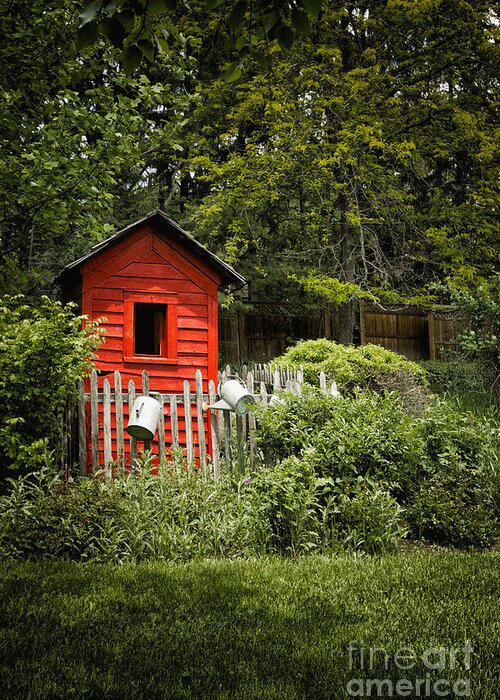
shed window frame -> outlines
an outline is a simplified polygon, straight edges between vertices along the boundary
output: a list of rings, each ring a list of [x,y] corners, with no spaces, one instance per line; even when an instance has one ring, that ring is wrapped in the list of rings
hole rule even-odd
[[[124,297],[124,354],[123,361],[131,363],[156,364],[176,363],[178,358],[177,339],[177,300],[175,296],[162,293],[126,293]],[[160,354],[142,354],[136,353],[136,338],[135,340],[137,304],[161,307],[163,315],[160,342]]]

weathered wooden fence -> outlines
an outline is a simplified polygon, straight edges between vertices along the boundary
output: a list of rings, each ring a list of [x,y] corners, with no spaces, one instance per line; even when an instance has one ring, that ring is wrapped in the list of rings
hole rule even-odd
[[[369,343],[377,344],[401,354],[412,360],[433,359],[446,360],[449,351],[457,349],[458,345],[457,336],[465,330],[465,322],[460,316],[457,309],[448,309],[438,312],[406,307],[391,307],[385,308],[365,302],[360,302],[360,341],[362,345]]]
[[[243,417],[226,410],[214,410],[207,408],[217,400],[217,390],[213,381],[208,383],[208,394],[203,392],[202,371],[197,370],[194,386],[185,380],[183,394],[163,394],[151,391],[147,372],[143,371],[140,391],[133,381],[129,381],[126,392],[122,387],[122,379],[119,372],[113,372],[113,383],[106,377],[99,377],[95,371],[91,374],[89,391],[85,390],[84,381],[79,383],[77,400],[68,405],[64,421],[66,426],[62,445],[63,467],[67,470],[76,462],[82,475],[102,469],[110,476],[115,469],[119,470],[135,464],[141,452],[151,451],[156,461],[180,449],[184,452],[188,465],[199,468],[205,473],[210,469],[215,477],[219,477],[222,465],[231,472],[237,471],[241,474],[247,463],[253,471],[258,465],[255,434],[256,426],[255,417],[251,411]],[[301,391],[303,376],[301,368],[274,369],[267,365],[257,365],[249,372],[244,366],[238,376],[229,366],[218,376],[221,383],[231,378],[238,378],[258,401],[269,403],[274,391],[285,389],[297,393]],[[160,414],[155,440],[140,442],[126,433],[125,427],[136,397],[140,393],[153,396],[160,402]],[[335,393],[335,384],[328,388],[323,372],[320,376],[320,386]]]

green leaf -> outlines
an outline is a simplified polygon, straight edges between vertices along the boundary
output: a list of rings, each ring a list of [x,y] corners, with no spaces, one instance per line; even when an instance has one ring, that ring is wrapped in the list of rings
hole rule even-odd
[[[104,17],[99,24],[99,27],[104,35],[108,38],[115,47],[122,48],[125,37],[125,31],[122,24],[114,17]]]
[[[229,25],[235,32],[243,20],[246,12],[247,6],[247,2],[244,0],[240,0],[242,1],[236,3],[229,15],[228,20]]]
[[[294,9],[292,12],[292,22],[298,33],[309,34],[311,29],[308,16],[305,12],[299,9]]]
[[[167,10],[175,9],[175,0],[174,2],[166,0],[149,0],[148,9],[152,14],[164,12]]]
[[[118,0],[109,0],[103,8],[103,12],[107,14],[114,14],[117,8],[118,4]]]
[[[271,12],[264,15],[262,19],[262,24],[264,28],[265,33],[268,34],[273,27],[278,23],[279,19],[279,15],[275,12]]]
[[[316,17],[318,16],[322,6],[322,0],[302,0],[302,3],[306,11],[313,16]]]
[[[129,46],[125,47],[122,53],[122,62],[125,69],[127,73],[132,73],[141,63],[143,54],[141,50],[134,44]]]
[[[154,62],[154,47],[153,42],[149,39],[141,39],[136,42],[138,47],[143,54],[150,62]]]
[[[135,17],[132,11],[123,11],[116,15],[116,19],[121,23],[127,33],[132,32],[134,25],[134,21]]]
[[[77,33],[77,48],[81,49],[93,44],[97,41],[98,37],[98,27],[96,22],[92,21],[78,28]]]
[[[224,0],[206,0],[205,6],[208,11],[210,11],[218,7],[223,4]]]
[[[276,38],[282,51],[286,52],[289,51],[293,44],[295,39],[295,36],[292,30],[288,27],[284,26],[278,33]]]
[[[240,62],[233,62],[224,73],[223,80],[228,83],[234,82],[236,80],[240,77],[242,71]]]
[[[254,53],[254,57],[259,66],[265,71],[269,70],[270,64],[268,58],[265,54],[258,53]]]
[[[80,13],[79,18],[80,22],[79,25],[80,28],[92,21],[93,21],[98,11],[100,4],[98,0],[94,0],[87,4]]]

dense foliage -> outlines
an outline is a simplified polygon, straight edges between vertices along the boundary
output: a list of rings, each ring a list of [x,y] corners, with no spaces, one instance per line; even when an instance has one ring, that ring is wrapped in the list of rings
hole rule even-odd
[[[394,391],[398,391],[407,411],[411,413],[420,414],[425,406],[426,394],[426,372],[422,366],[378,345],[345,346],[326,339],[300,341],[290,348],[282,355],[272,361],[278,367],[285,367],[289,366],[302,367],[305,381],[313,385],[317,385],[320,372],[324,373],[329,382],[335,381],[342,394],[351,393],[356,389],[371,389],[381,394]]]
[[[320,480],[325,494],[356,495],[356,504],[360,500],[355,488],[363,488],[367,494],[377,488],[395,498],[393,508],[402,505],[414,536],[422,536],[432,541],[463,546],[473,545],[481,547],[490,545],[498,534],[498,507],[500,492],[500,426],[494,417],[479,417],[469,412],[458,411],[444,400],[433,397],[421,419],[409,417],[393,394],[383,397],[367,392],[341,399],[311,389],[298,396],[284,394],[281,401],[270,408],[260,410],[260,447],[270,463],[286,463],[293,457],[300,459]],[[390,521],[386,513],[382,522]]]
[[[44,297],[35,306],[22,296],[0,298],[0,391],[2,398],[0,406],[0,473],[4,475],[6,468],[26,472],[43,463],[48,449],[57,449],[60,440],[62,412],[68,397],[74,394],[77,380],[90,370],[94,351],[99,344],[100,338],[94,323],[88,323],[82,331],[82,317],[75,316],[74,309]]]
[[[100,474],[83,480],[65,482],[60,474],[48,463],[35,473],[10,481],[9,492],[0,497],[0,556],[26,559],[55,558],[112,561],[156,559],[183,560],[206,556],[259,556],[271,553],[293,555],[302,553],[339,551],[343,549],[379,553],[393,550],[404,531],[399,508],[386,490],[357,485],[349,495],[332,493],[326,499],[323,484],[318,484],[310,467],[296,459],[286,461],[274,470],[261,470],[235,490],[227,478],[216,481],[211,477],[206,478],[188,469],[183,459],[177,457],[173,462],[160,465],[159,474],[152,476],[146,464],[141,472],[107,478]]]

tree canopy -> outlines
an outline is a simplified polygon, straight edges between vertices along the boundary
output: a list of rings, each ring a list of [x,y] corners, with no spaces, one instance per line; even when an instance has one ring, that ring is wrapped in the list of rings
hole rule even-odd
[[[499,19],[492,2],[456,0],[394,0],[273,2],[265,0],[232,3],[209,0],[134,1],[84,2],[61,0],[50,3],[1,0],[2,149],[0,176],[2,200],[1,245],[6,292],[24,276],[29,285],[45,283],[61,264],[86,248],[109,229],[159,205],[249,277],[249,298],[323,299],[339,307],[342,340],[352,340],[355,299],[431,301],[445,280],[469,290],[498,271],[498,43]]]

